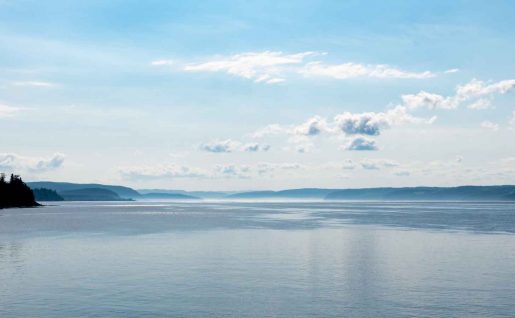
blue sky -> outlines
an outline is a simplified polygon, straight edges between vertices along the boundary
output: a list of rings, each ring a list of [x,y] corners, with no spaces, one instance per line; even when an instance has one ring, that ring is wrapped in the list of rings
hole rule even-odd
[[[26,179],[127,184],[139,188],[151,187],[193,189],[235,190],[300,187],[347,187],[515,183],[515,20],[515,4],[511,1],[162,1],[28,1],[0,0],[0,171],[20,173]]]

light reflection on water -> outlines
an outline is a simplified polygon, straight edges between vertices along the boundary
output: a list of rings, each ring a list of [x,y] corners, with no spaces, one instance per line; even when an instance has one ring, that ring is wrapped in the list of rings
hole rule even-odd
[[[157,316],[194,317],[216,316],[247,317],[511,317],[515,298],[515,205],[506,203],[464,203],[454,202],[432,203],[398,202],[296,203],[151,203],[124,203],[120,205],[113,203],[66,203],[62,205],[35,209],[0,210],[0,317],[153,317]]]

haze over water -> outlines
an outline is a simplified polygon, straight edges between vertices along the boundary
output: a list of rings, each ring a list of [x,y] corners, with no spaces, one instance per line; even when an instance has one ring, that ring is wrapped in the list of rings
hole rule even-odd
[[[153,317],[157,316],[192,317],[512,317],[515,299],[515,204],[486,202],[288,202],[218,202],[184,203],[158,202],[86,203],[67,202],[45,208],[0,210],[0,317]]]

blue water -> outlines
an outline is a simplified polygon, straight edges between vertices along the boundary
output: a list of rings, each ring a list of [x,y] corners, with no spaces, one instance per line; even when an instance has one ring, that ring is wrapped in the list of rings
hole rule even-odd
[[[0,317],[515,317],[515,204],[507,203],[422,202],[254,203],[237,202],[173,203],[166,202],[80,203],[69,202],[42,208],[0,210]]]

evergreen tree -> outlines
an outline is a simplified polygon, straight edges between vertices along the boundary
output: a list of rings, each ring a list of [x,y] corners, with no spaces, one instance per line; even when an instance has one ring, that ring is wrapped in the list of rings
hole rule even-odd
[[[9,181],[10,182],[6,182],[4,174],[0,174],[0,208],[19,207],[31,207],[40,205],[35,201],[34,195],[32,191],[22,180],[18,175],[11,174]]]

